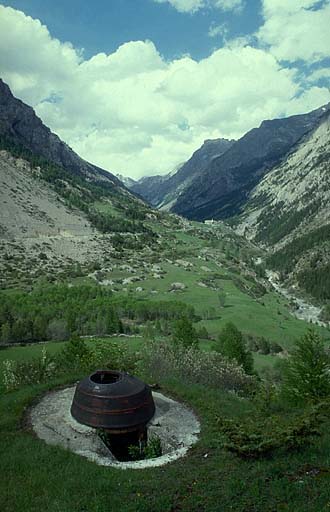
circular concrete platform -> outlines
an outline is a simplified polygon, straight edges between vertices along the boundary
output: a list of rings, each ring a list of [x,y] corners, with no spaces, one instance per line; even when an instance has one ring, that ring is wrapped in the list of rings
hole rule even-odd
[[[151,438],[154,433],[160,438],[163,452],[162,456],[151,459],[128,462],[119,462],[101,440],[94,429],[81,424],[75,421],[70,412],[75,386],[51,392],[44,396],[40,402],[30,410],[30,418],[33,430],[39,438],[50,444],[61,446],[100,465],[126,469],[140,469],[161,466],[184,456],[192,445],[197,441],[200,430],[200,423],[192,411],[182,404],[167,397],[157,392],[153,392],[153,396],[156,407],[156,412],[148,426],[148,434]]]

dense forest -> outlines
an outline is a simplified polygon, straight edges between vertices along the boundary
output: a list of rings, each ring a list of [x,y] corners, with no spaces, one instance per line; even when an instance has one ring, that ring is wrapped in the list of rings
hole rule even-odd
[[[19,342],[28,342],[58,339],[67,339],[74,334],[83,335],[100,335],[135,331],[140,324],[150,321],[154,322],[158,320],[173,321],[183,316],[192,320],[196,319],[194,308],[178,301],[152,301],[127,297],[119,297],[103,287],[87,285],[76,287],[59,284],[34,289],[32,292],[14,291],[0,293],[0,330],[2,343]]]
[[[323,243],[330,240],[330,224],[327,224],[294,240],[278,251],[271,255],[267,259],[267,264],[272,267],[277,269],[286,274],[293,270],[300,257],[309,250],[319,246]]]
[[[313,268],[302,272],[298,274],[298,281],[299,285],[316,298],[322,301],[326,300],[330,300],[330,263],[321,267],[317,268]]]
[[[269,244],[275,244],[281,240],[295,229],[307,218],[313,215],[318,210],[319,206],[317,202],[312,203],[298,211],[294,211],[287,213],[284,209],[284,203],[280,202],[269,211],[263,214],[261,228],[256,237],[256,242],[263,242],[265,241]],[[261,205],[265,199],[263,195],[259,200]],[[259,203],[255,201],[253,204],[257,205]]]
[[[281,249],[270,255],[266,261],[267,266],[280,271],[283,279],[295,270],[298,263],[304,258],[306,262],[298,272],[297,279],[299,286],[304,289],[310,294],[318,300],[325,301],[330,299],[330,265],[326,256],[330,239],[330,224],[327,224],[292,241]]]

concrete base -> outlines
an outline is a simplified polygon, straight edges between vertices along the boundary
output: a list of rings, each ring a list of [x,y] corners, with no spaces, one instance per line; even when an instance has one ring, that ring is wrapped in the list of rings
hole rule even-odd
[[[140,469],[161,466],[177,459],[185,455],[190,447],[197,441],[200,430],[200,425],[194,413],[183,405],[157,392],[152,392],[156,407],[156,412],[148,427],[148,436],[157,435],[161,440],[163,452],[162,456],[152,459],[130,462],[121,462],[116,459],[98,436],[95,429],[78,423],[70,414],[70,409],[75,389],[74,386],[65,389],[48,393],[30,412],[30,418],[33,429],[39,438],[50,444],[61,446],[100,465],[126,469]]]

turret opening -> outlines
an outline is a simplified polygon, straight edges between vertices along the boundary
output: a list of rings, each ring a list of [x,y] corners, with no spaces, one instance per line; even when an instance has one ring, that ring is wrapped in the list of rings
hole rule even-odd
[[[90,380],[95,383],[98,384],[112,384],[120,380],[121,376],[119,372],[109,371],[98,371],[96,372],[90,376]]]

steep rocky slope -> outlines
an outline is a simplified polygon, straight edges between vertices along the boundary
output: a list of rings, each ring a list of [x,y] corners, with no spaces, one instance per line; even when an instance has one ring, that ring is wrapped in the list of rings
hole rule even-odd
[[[100,235],[91,224],[84,213],[73,206],[69,207],[67,201],[56,192],[47,181],[40,178],[40,167],[31,167],[31,162],[12,156],[8,151],[0,150],[0,202],[1,206],[0,227],[0,287],[22,285],[27,279],[34,280],[41,276],[46,276],[50,279],[61,274],[65,275],[67,268],[72,273],[76,272],[80,265],[89,264],[96,264],[101,261],[114,251],[111,235]]]
[[[322,301],[330,299],[330,129],[330,112],[325,112],[316,128],[302,139],[300,143],[281,164],[273,168],[254,189],[240,218],[237,230],[248,238],[267,246],[271,254],[268,259],[267,264],[280,272],[288,284],[297,285],[306,290],[316,298]]]
[[[328,112],[320,121],[319,126],[303,139],[295,150],[279,165],[274,167],[261,181],[254,189],[247,203],[239,224],[239,231],[249,238],[262,242],[276,250],[287,244],[293,239],[330,222],[330,172],[329,168],[330,158],[330,117]]]
[[[218,157],[229,149],[234,142],[226,139],[216,139],[214,140],[206,140],[202,146],[195,152],[190,159],[176,170],[164,176],[143,177],[135,184],[129,187],[133,191],[145,199],[151,204],[159,208],[168,210],[174,205],[179,195],[185,191],[196,178],[201,177],[214,158]]]
[[[87,162],[78,156],[75,152],[47,127],[42,122],[36,115],[32,108],[13,96],[8,86],[0,79],[0,138],[8,140],[12,143],[23,147],[28,150],[33,154],[43,157],[46,160],[62,167],[71,173],[84,176],[90,179],[104,181],[113,186],[120,186],[119,180],[109,172],[99,168]]]
[[[13,97],[8,87],[0,81],[0,199],[1,203],[0,230],[0,283],[20,283],[25,276],[57,275],[67,269],[76,272],[76,265],[97,265],[121,250],[125,239],[132,245],[152,244],[155,237],[144,221],[148,219],[148,215],[154,215],[146,204],[124,187],[118,179],[111,174],[83,160],[45,126],[30,107]]]
[[[202,220],[210,218],[222,219],[234,216],[239,213],[248,199],[250,192],[269,171],[285,157],[285,156],[302,137],[316,126],[327,107],[322,107],[307,114],[294,116],[284,119],[277,119],[269,121],[263,121],[259,128],[253,129],[236,142],[223,155],[213,159],[203,174],[197,177],[185,191],[180,195],[172,208],[174,212],[195,220]]]
[[[50,188],[46,182],[38,179],[38,170],[30,167],[29,163],[22,159],[15,158],[9,153],[2,150],[0,154],[0,195],[1,209],[0,230],[2,237],[10,239],[17,237],[30,238],[42,236],[51,236],[61,234],[68,237],[78,235],[83,236],[92,235],[95,231],[88,220],[84,218],[79,210],[69,210],[63,199]]]

